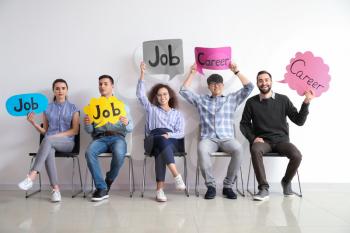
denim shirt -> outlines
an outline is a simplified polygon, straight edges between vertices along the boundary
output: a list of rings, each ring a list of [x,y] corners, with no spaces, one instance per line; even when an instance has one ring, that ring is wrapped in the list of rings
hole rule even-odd
[[[74,113],[79,111],[77,107],[73,104],[66,100],[66,101],[62,103],[54,102],[50,103],[44,113],[48,121],[48,128],[46,133],[45,136],[48,136],[57,134],[61,132],[64,132],[72,128],[72,121]],[[73,142],[75,136],[70,136],[66,138],[70,138]]]

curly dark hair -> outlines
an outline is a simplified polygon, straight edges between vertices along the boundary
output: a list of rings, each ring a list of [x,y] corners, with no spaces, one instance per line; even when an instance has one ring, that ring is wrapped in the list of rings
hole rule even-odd
[[[148,95],[148,98],[150,102],[154,105],[159,106],[159,103],[157,99],[157,94],[160,88],[165,88],[168,90],[169,94],[169,106],[172,108],[178,108],[178,100],[176,94],[173,89],[169,86],[165,84],[160,83],[153,86]]]

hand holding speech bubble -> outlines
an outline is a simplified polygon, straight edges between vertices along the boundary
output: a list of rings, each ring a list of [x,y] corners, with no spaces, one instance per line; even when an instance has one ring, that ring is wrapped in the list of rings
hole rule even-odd
[[[9,98],[6,102],[6,108],[9,114],[13,116],[27,116],[29,112],[33,112],[37,114],[41,113],[45,111],[48,105],[48,99],[43,94],[37,93],[28,93],[30,94],[25,94],[15,95]]]
[[[284,76],[285,79],[279,82],[283,83],[287,83],[291,89],[296,90],[299,95],[303,96],[306,91],[312,90],[315,94],[316,97],[320,96],[324,92],[326,92],[329,88],[329,83],[331,78],[329,74],[329,67],[323,61],[322,57],[316,57],[309,51],[303,53],[300,52],[296,53],[295,58],[290,59],[290,64],[286,66],[287,73]]]
[[[231,48],[229,47],[211,48],[195,47],[195,58],[198,72],[203,75],[203,69],[216,70],[222,70],[229,69],[229,66],[231,62]]]
[[[118,119],[122,116],[126,116],[125,104],[114,96],[112,96],[108,98],[104,97],[97,98],[93,98],[90,100],[90,104],[84,107],[84,113],[88,115],[92,123],[96,123],[96,128],[100,127],[108,123],[114,124],[120,120]]]
[[[184,74],[183,49],[183,44],[181,39],[170,39],[168,40],[161,40],[147,41],[143,42],[143,60],[147,66],[149,74],[167,74],[170,76],[170,80],[175,76],[179,74]]]

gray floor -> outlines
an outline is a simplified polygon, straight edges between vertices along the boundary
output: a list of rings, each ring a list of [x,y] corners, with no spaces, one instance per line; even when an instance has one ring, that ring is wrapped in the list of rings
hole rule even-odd
[[[49,202],[49,192],[45,191],[28,199],[24,198],[24,193],[20,191],[0,191],[0,233],[23,232],[47,233],[56,232],[71,232],[75,233],[90,232],[147,232],[151,233],[164,232],[198,232],[202,233],[211,232],[217,233],[236,232],[242,233],[249,232],[267,233],[274,232],[278,233],[289,232],[332,233],[350,233],[350,216],[349,185],[324,185],[311,188],[303,187],[304,197],[284,198],[278,190],[272,193],[268,202],[253,202],[250,196],[240,197],[236,200],[223,199],[220,193],[215,200],[204,200],[202,196],[197,198],[193,194],[189,197],[175,191],[167,191],[168,203],[158,203],[154,201],[154,191],[147,191],[144,198],[140,198],[140,193],[136,192],[134,198],[129,198],[127,191],[112,190],[110,199],[101,202],[95,203],[81,197],[71,198],[69,191],[64,191],[62,203],[54,204]],[[200,191],[203,196],[205,190]]]

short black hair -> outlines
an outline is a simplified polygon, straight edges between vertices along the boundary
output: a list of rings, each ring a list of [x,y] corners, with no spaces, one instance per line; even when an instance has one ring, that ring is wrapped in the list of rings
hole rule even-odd
[[[263,74],[265,74],[269,75],[269,76],[272,81],[272,76],[268,71],[264,70],[260,71],[259,71],[256,78],[257,78],[258,81],[258,77]]]
[[[223,83],[223,77],[221,75],[217,74],[214,74],[210,75],[207,79],[207,84],[210,85],[210,83]]]
[[[109,75],[101,75],[99,78],[99,82],[101,79],[105,79],[106,78],[110,80],[113,85],[114,85],[114,79]]]

